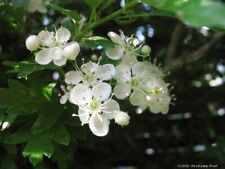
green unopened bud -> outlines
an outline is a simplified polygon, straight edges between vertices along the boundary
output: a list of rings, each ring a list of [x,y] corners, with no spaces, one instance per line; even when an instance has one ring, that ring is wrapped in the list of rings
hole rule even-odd
[[[145,56],[149,56],[151,52],[151,50],[150,46],[146,45],[144,45],[141,49],[141,53]]]

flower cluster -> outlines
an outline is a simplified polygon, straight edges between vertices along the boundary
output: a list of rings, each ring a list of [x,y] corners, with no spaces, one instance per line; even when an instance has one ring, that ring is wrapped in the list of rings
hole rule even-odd
[[[164,73],[156,64],[151,63],[147,61],[142,62],[138,61],[138,57],[140,56],[144,57],[150,53],[151,49],[147,46],[135,45],[136,39],[132,37],[125,37],[121,31],[121,36],[113,32],[109,32],[108,35],[114,44],[115,42],[115,47],[110,49],[106,49],[106,55],[111,59],[116,60],[120,60],[120,64],[116,68],[115,78],[117,82],[116,86],[114,87],[114,91],[116,98],[123,100],[128,97],[131,104],[138,107],[138,111],[143,111],[147,108],[149,108],[151,112],[156,113],[160,112],[164,114],[168,112],[171,99],[169,93],[168,89],[167,84],[163,81]]]
[[[117,65],[109,64],[111,63],[104,64],[96,63],[91,61],[84,63],[79,67],[75,62],[75,70],[68,71],[65,75],[65,82],[66,86],[62,86],[63,94],[61,96],[60,103],[64,104],[68,101],[72,104],[78,106],[78,113],[73,115],[79,117],[82,125],[88,124],[91,131],[97,136],[106,136],[109,130],[110,121],[114,120],[118,125],[125,126],[129,124],[130,117],[127,112],[125,112],[120,109],[119,100],[123,100],[128,99],[132,106],[136,106],[139,113],[143,112],[147,108],[152,112],[165,114],[168,112],[171,99],[168,88],[168,85],[163,81],[164,73],[157,65],[146,60],[146,57],[150,55],[151,50],[149,46],[137,43],[137,39],[132,36],[127,38],[121,31],[120,35],[113,32],[109,32],[108,35],[113,43],[115,44],[114,47],[106,49],[106,56],[112,60],[118,60]],[[27,39],[26,44],[27,48],[31,51],[38,50],[35,60],[40,64],[47,64],[53,61],[56,65],[60,66],[65,64],[67,59],[75,60],[80,50],[79,44],[75,42],[66,43],[70,39],[70,34],[68,30],[64,28],[60,28],[55,33],[44,30],[37,35],[32,35]]]
[[[72,41],[73,42],[68,42],[71,36],[71,34],[67,28],[61,27],[55,32],[51,32],[47,30],[44,30],[38,33],[38,35],[30,35],[26,40],[26,46],[28,50],[33,51],[39,50],[35,58],[36,62],[39,64],[44,65],[48,64],[53,61],[54,65],[61,66],[66,64],[67,60],[75,60],[80,51],[80,47],[78,42]]]

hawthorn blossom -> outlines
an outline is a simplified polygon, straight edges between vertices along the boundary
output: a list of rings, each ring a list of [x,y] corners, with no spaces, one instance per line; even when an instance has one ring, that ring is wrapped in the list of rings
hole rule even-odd
[[[130,116],[128,115],[129,114],[121,111],[116,111],[114,114],[115,118],[114,116],[115,120],[115,124],[116,122],[117,124],[123,126],[121,127],[128,125],[129,124]]]
[[[26,46],[28,50],[33,51],[40,49],[37,54],[35,58],[36,62],[42,65],[46,65],[53,61],[54,65],[61,66],[66,64],[67,60],[75,60],[80,51],[80,48],[79,43],[74,41],[72,42],[67,43],[71,36],[71,34],[67,28],[62,27],[58,29],[57,28],[56,32],[52,32],[45,30],[41,31],[38,35],[31,35],[27,38],[26,42]]]
[[[159,113],[160,111],[163,115],[164,114],[168,113],[171,99],[168,89],[167,85],[163,80],[163,79],[154,75],[153,75],[147,80],[143,81],[142,86],[144,90],[145,90],[147,94],[146,97],[145,102],[142,102],[139,106],[139,108],[143,110],[148,107],[150,111],[154,113]]]
[[[108,35],[110,37],[111,41],[115,43],[115,47],[111,48],[109,48],[106,50],[106,54],[110,59],[115,60],[120,60],[121,58],[121,63],[119,64],[127,65],[131,67],[136,63],[138,62],[137,60],[137,56],[139,55],[137,51],[139,50],[141,46],[138,46],[134,37],[126,38],[122,32],[121,31],[121,35],[119,35],[113,32],[109,32]]]
[[[29,0],[27,10],[29,11],[27,12],[34,13],[36,11],[37,11],[44,14],[45,13],[47,13],[47,9],[46,6],[50,3],[49,1],[51,0]]]
[[[170,101],[170,96],[168,92],[167,86],[160,76],[159,75],[158,71],[154,72],[155,68],[151,69],[151,64],[143,62],[137,62],[132,68],[132,69],[125,65],[120,65],[116,67],[116,71],[115,78],[117,81],[117,83],[114,89],[115,96],[119,99],[123,100],[129,97],[129,100],[132,105],[137,106],[142,110],[145,110],[148,106],[150,109],[153,113],[157,113],[161,112],[163,113],[167,113]]]
[[[88,87],[92,87],[98,83],[102,81],[104,81],[111,80],[115,74],[115,68],[112,64],[108,64],[100,65],[94,62],[89,61],[91,62],[86,63],[81,66],[81,69],[77,68],[79,70],[75,71],[70,71],[65,74],[65,82],[68,84],[72,85],[76,85],[80,83],[82,83],[88,86]]]
[[[100,82],[91,89],[86,85],[84,84],[79,84],[72,89],[70,95],[70,99],[72,103],[78,105],[79,109],[78,111],[78,115],[82,124],[89,124],[89,127],[92,132],[97,136],[104,136],[108,134],[109,128],[110,120],[114,118],[114,113],[115,113],[121,110],[118,103],[110,97],[112,91],[111,87],[108,83],[102,82]]]

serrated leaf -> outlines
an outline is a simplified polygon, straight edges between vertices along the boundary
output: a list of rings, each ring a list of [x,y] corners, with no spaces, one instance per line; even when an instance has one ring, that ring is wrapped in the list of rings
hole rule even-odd
[[[19,130],[8,137],[6,138],[5,143],[10,144],[18,144],[26,142],[30,139],[31,135],[30,131],[27,129],[21,129]]]
[[[221,2],[217,1],[207,0],[188,0],[184,1],[176,0],[143,0],[143,2],[147,3],[152,6],[158,9],[168,11],[174,13],[176,17],[180,19],[187,24],[194,27],[199,27],[206,26],[212,28],[225,29],[225,22],[223,22],[225,14],[225,4]]]
[[[99,46],[106,47],[104,48],[109,48],[114,47],[114,44],[106,38],[105,37],[97,36],[92,36],[94,37],[82,38],[82,39],[84,43],[88,46],[92,48],[95,48]]]
[[[65,145],[69,145],[70,139],[70,135],[66,128],[66,127],[61,124],[55,124],[57,125],[53,126],[51,130],[50,130],[52,137],[53,140],[61,144]]]
[[[48,133],[40,133],[42,134],[35,135],[28,143],[23,151],[23,156],[27,157],[28,155],[30,161],[34,166],[40,162],[42,160],[43,156],[44,155],[50,158],[53,152],[53,146],[49,137]]]
[[[34,133],[34,134],[42,132],[51,128],[55,123],[58,119],[62,111],[58,105],[57,107],[57,103],[52,102],[54,103],[43,104],[41,110],[37,119],[32,128],[32,133]]]
[[[41,153],[33,153],[29,156],[29,160],[32,165],[33,163],[33,166],[35,166],[42,161],[43,157],[43,154]]]
[[[50,69],[54,70],[58,68],[57,67],[53,65],[49,64],[50,65],[40,65],[38,64],[34,61],[28,61],[16,62],[10,61],[6,61],[1,64],[8,66],[9,66],[13,68],[12,70],[8,71],[8,73],[17,73],[17,77],[20,78],[26,78],[31,74],[34,72],[40,71],[46,69]]]

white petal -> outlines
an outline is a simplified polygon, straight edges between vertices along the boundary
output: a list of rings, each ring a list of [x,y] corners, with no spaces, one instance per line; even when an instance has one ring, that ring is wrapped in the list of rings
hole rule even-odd
[[[80,105],[86,104],[90,102],[91,102],[92,98],[92,93],[90,88],[88,88],[88,86],[82,84],[78,84],[78,85],[74,87],[71,91],[70,96],[70,101],[75,104]]]
[[[66,43],[70,38],[71,34],[69,30],[63,27],[59,28],[56,32],[56,41],[59,43]]]
[[[138,62],[135,56],[133,55],[127,54],[123,56],[121,62],[122,65],[128,65],[131,69],[133,65]]]
[[[122,58],[120,57],[122,57],[124,53],[124,49],[121,47],[119,46],[115,46],[117,47],[107,49],[106,52],[106,54],[109,58],[113,60],[118,60]]]
[[[53,60],[54,64],[58,66],[62,66],[66,64],[66,60],[67,61],[65,57],[61,58],[63,59],[57,60]]]
[[[104,136],[108,134],[110,121],[109,121],[107,117],[106,117],[102,114],[97,115],[96,112],[94,115],[93,113],[89,121],[89,127],[91,131],[92,131],[94,135],[102,137],[100,136]]]
[[[81,81],[83,76],[81,72],[77,71],[70,71],[66,73],[65,76],[65,82],[68,84],[72,84],[76,85],[77,84]]]
[[[153,104],[149,107],[151,112],[156,114],[159,113],[160,113],[160,106],[156,104]]]
[[[82,123],[82,125],[88,123],[90,116],[89,112],[82,110],[84,109],[79,108],[78,111],[79,118]]]
[[[116,67],[116,73],[114,77],[117,81],[118,82],[128,82],[131,78],[131,72],[130,68],[126,65],[120,65]]]
[[[78,55],[80,51],[80,48],[79,43],[75,42],[73,42],[69,44],[64,48],[63,53],[66,58],[70,60],[75,60]]]
[[[36,56],[35,59],[36,62],[42,65],[46,65],[49,64],[52,60],[53,59],[49,49],[42,49],[44,50],[39,51]]]
[[[106,64],[102,66],[101,66],[96,73],[97,78],[101,79],[102,80],[108,80],[112,79],[112,78],[115,74],[116,70],[114,66],[115,65],[110,64]]]
[[[90,61],[90,62],[87,63],[82,65],[81,68],[82,72],[84,72],[86,74],[90,73],[94,73],[98,70],[99,66],[99,65],[95,63]]]
[[[102,112],[106,114],[105,115],[109,118],[107,119],[112,119],[114,118],[114,114],[116,111],[120,111],[120,107],[118,103],[119,102],[114,101],[116,100],[111,99],[107,101],[103,104],[103,107]]]
[[[125,126],[129,124],[130,117],[127,113],[120,111],[118,112],[116,112],[115,115],[115,123],[116,123],[122,126]]]
[[[38,49],[39,47],[41,42],[40,41],[38,37],[39,36],[34,35],[30,35],[26,40],[26,46],[28,50],[33,51]]]
[[[63,58],[63,51],[61,47],[54,47],[50,49],[50,52],[53,58],[53,60],[62,60]]]
[[[60,104],[65,104],[69,98],[69,93],[65,93],[62,97],[61,95],[60,102]]]
[[[109,99],[109,98],[111,94],[112,90],[111,86],[107,83],[103,82],[101,82],[97,83],[92,89],[92,92],[93,96],[97,98],[97,99],[101,101],[105,101],[105,100]]]
[[[137,106],[143,104],[146,100],[146,95],[139,89],[135,90],[134,91],[130,96],[130,99],[129,100],[132,105]]]
[[[38,38],[41,40],[43,45],[46,46],[50,47],[53,46],[54,42],[54,32],[51,32],[44,30],[42,31],[38,34]]]
[[[132,68],[132,72],[133,76],[138,76],[136,77],[143,78],[145,76],[146,70],[147,68],[145,63],[141,62],[138,62],[134,64]]]
[[[117,34],[114,32],[109,32],[108,35],[113,42],[117,44],[123,45],[125,43],[121,36]]]
[[[118,83],[114,88],[114,93],[116,97],[117,98],[123,100],[129,96],[131,91],[131,88],[129,84],[127,83]]]

